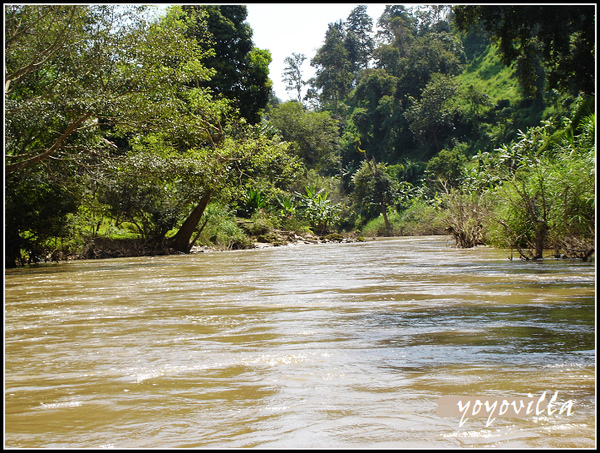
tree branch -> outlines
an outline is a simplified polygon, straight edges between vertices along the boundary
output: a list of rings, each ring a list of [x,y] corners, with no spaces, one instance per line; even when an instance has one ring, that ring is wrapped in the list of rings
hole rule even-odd
[[[62,147],[62,143],[78,128],[78,126],[84,122],[94,114],[90,112],[72,122],[69,126],[54,143],[50,148],[43,152],[34,156],[16,163],[5,165],[5,170],[6,174],[9,174],[49,158],[52,154]]]

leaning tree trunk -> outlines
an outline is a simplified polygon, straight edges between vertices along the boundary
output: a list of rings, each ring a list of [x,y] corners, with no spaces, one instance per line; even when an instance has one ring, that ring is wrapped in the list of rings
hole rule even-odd
[[[193,234],[198,225],[207,206],[212,196],[212,191],[208,191],[201,199],[197,205],[184,222],[176,234],[172,237],[167,239],[166,245],[169,247],[181,252],[189,253],[192,245],[191,240]]]

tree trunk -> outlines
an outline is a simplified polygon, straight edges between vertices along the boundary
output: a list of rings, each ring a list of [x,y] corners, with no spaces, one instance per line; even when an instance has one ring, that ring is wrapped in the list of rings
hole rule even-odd
[[[548,227],[545,222],[541,222],[536,226],[535,233],[535,240],[534,260],[541,259],[543,258],[543,253],[544,247],[546,240],[548,231]]]
[[[385,202],[382,202],[382,214],[384,219],[384,223],[386,231],[386,235],[389,236],[391,235],[391,228],[387,214],[387,206]]]
[[[387,205],[385,201],[385,193],[377,191],[380,199],[381,213],[383,215],[386,232],[387,236],[391,235],[391,228],[387,214]],[[365,156],[368,166],[374,178],[376,187],[377,187],[377,183],[379,179],[379,171],[374,157],[372,158],[373,166],[370,160]]]
[[[167,246],[181,252],[189,253],[192,245],[190,241],[195,230],[198,225],[207,206],[212,196],[212,191],[208,191],[200,200],[198,204],[184,222],[176,234],[172,237],[167,239]]]

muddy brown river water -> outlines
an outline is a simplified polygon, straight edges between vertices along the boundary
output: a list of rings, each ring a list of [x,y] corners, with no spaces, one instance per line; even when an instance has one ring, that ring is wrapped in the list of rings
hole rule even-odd
[[[595,447],[595,263],[549,259],[539,262],[509,261],[507,252],[486,248],[459,250],[447,237],[407,237],[348,244],[303,245],[242,251],[60,263],[5,271],[5,447],[84,448],[450,448],[471,447],[550,448]],[[460,427],[460,417],[436,415],[440,396],[461,395],[491,398],[540,397],[545,393],[561,404],[570,402],[572,411],[532,413],[523,418],[469,418]]]

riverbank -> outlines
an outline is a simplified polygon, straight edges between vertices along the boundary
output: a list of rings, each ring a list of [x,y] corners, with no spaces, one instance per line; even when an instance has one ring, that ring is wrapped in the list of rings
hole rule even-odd
[[[86,240],[85,244],[78,253],[57,250],[42,259],[27,263],[32,264],[97,259],[126,258],[131,257],[173,255],[182,255],[186,253],[166,247],[163,242],[157,242],[141,238],[113,238],[97,236]],[[299,245],[364,242],[383,237],[382,235],[365,237],[355,232],[347,233],[332,233],[320,236],[309,232],[298,232],[275,229],[265,234],[248,237],[248,241],[243,243],[235,242],[230,247],[219,245],[193,245],[188,254],[269,248]],[[557,255],[552,250],[546,250],[545,258],[555,258],[581,260],[581,257],[572,257]],[[596,259],[593,252],[581,261],[592,261]],[[392,237],[423,236],[418,234],[405,234],[403,235],[395,235]],[[513,261],[513,251],[507,250],[510,260]],[[450,240],[451,234],[436,234],[432,236],[447,236]],[[457,248],[463,248],[456,242]]]
[[[104,237],[94,237],[87,241],[80,254],[64,255],[59,251],[52,254],[51,258],[45,261],[60,261],[84,259],[99,259],[180,254],[184,253],[167,247],[162,242],[158,243],[154,241],[143,239],[115,239]],[[191,247],[190,253],[200,253],[208,251],[218,251],[277,247],[298,244],[313,244],[359,242],[364,242],[365,238],[355,233],[333,233],[321,236],[310,233],[301,233],[277,229],[255,237],[250,237],[248,242],[244,244],[235,244],[231,247],[226,247],[213,245],[209,246],[205,245]]]
[[[299,234],[299,233],[282,230],[275,230],[266,235],[262,235],[251,240],[249,246],[245,247],[238,247],[233,249],[257,249],[264,248],[279,247],[291,245],[335,243],[366,242],[365,238],[354,233],[333,233],[326,235],[320,236],[310,233]],[[201,253],[207,251],[214,251],[233,250],[229,248],[214,246],[193,246],[190,253]]]

